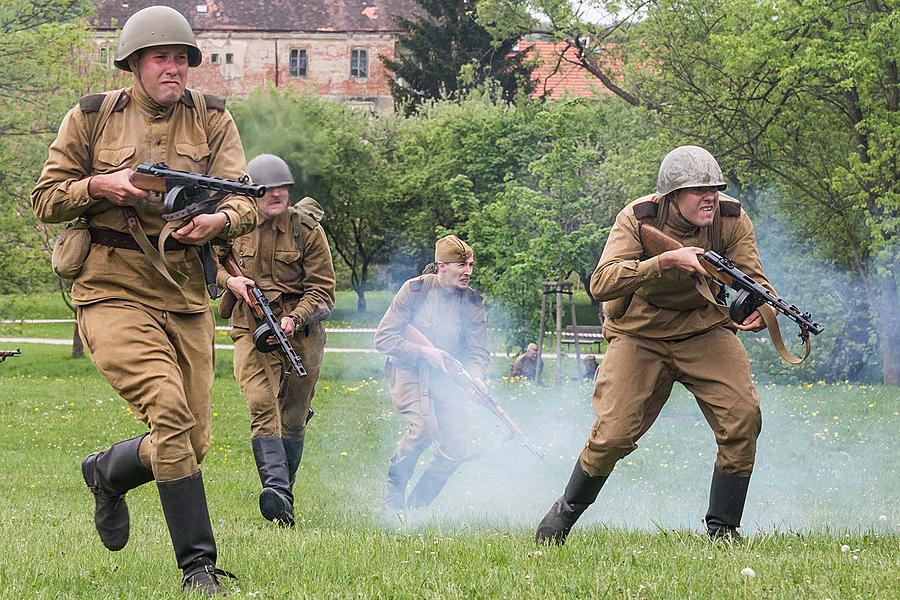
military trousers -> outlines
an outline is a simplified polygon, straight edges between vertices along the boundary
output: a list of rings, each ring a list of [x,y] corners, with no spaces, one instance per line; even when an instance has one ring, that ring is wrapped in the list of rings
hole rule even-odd
[[[132,414],[149,427],[149,435],[144,438],[139,451],[141,462],[152,470],[157,481],[181,479],[196,473],[211,443],[210,408],[214,369],[214,319],[210,310],[197,313],[176,313],[152,308],[133,301],[113,299],[77,307],[79,331],[94,365],[105,379],[127,403]]]
[[[321,321],[301,328],[289,339],[294,349],[300,357],[308,375],[302,378],[293,373],[282,382],[285,367],[283,356],[279,350],[268,353],[259,352],[253,344],[252,331],[241,327],[233,328],[231,334],[235,346],[234,359],[234,374],[249,409],[251,437],[274,436],[289,440],[303,440],[305,435],[308,415],[323,360],[326,335]]]
[[[710,331],[677,341],[662,341],[606,332],[609,346],[601,364],[593,397],[593,406],[597,417],[580,457],[583,470],[591,476],[610,475],[617,461],[634,451],[640,438],[652,425],[670,395],[674,382],[678,381],[695,396],[701,411],[714,433],[717,445],[716,470],[747,477],[753,470],[757,441],[762,425],[758,393],[752,382],[749,359],[743,345],[733,332],[720,326]]]
[[[434,456],[426,471],[440,479],[444,479],[452,474],[467,456],[468,442],[470,435],[470,420],[465,404],[466,392],[459,384],[447,377],[432,370],[426,370],[426,378],[420,372],[405,368],[389,365],[389,390],[394,408],[407,419],[408,425],[394,452],[391,463],[401,466],[401,471],[411,475],[420,456],[430,445],[435,444]]]

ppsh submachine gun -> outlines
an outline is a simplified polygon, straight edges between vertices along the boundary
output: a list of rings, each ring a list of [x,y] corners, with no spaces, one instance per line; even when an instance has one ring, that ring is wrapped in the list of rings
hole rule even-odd
[[[262,291],[257,286],[250,286],[249,290],[252,301],[249,306],[263,322],[254,332],[252,338],[256,349],[265,353],[280,350],[288,364],[289,370],[294,372],[300,378],[308,375],[300,357],[296,352],[282,329],[279,320],[272,310],[268,300]],[[242,277],[242,272],[233,255],[229,251],[222,259],[223,266],[232,277]]]
[[[17,348],[16,350],[0,350],[0,363],[3,363],[7,358],[21,355],[21,350]]]
[[[251,183],[246,176],[236,180],[171,169],[164,163],[141,163],[131,177],[131,184],[140,189],[164,194],[162,217],[167,223],[160,234],[155,255],[147,250],[143,245],[151,246],[138,223],[128,222],[129,228],[143,250],[153,261],[155,256],[163,257],[165,241],[172,232],[197,215],[214,213],[223,199],[228,195],[239,195],[257,198],[264,196],[267,190],[266,186]],[[216,285],[216,263],[210,241],[199,247],[207,289],[211,298],[217,297],[220,292]],[[187,278],[170,267],[162,257],[164,272],[175,284],[182,285]]]
[[[809,334],[818,335],[825,329],[813,320],[810,313],[802,311],[796,306],[781,299],[742,271],[729,259],[713,251],[709,250],[697,257],[701,265],[706,270],[716,289],[713,300],[718,306],[726,306],[728,302],[728,288],[737,292],[729,307],[729,316],[735,323],[743,323],[755,310],[759,310],[768,328],[774,345],[779,354],[788,362],[799,365],[809,354],[811,349]],[[666,251],[678,249],[684,246],[651,225],[641,223],[640,234],[642,246],[649,256],[656,256]],[[785,348],[777,321],[776,310],[795,322],[800,327],[799,336],[805,347],[805,355],[799,358],[795,357]]]
[[[484,383],[472,376],[464,367],[460,361],[448,353],[441,350],[450,375],[463,380],[468,386],[471,396],[502,422],[508,430],[510,435],[509,439],[515,438],[530,452],[542,461],[546,457],[531,441],[521,429],[508,415],[488,391]],[[431,341],[420,331],[412,325],[407,324],[404,328],[403,335],[408,341],[427,347],[435,348]]]

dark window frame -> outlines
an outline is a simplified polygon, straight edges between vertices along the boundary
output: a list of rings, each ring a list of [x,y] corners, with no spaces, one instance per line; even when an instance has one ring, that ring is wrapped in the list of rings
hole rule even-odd
[[[290,48],[289,59],[289,77],[296,79],[305,79],[308,75],[309,53],[307,48],[297,47]]]
[[[353,79],[368,79],[369,73],[369,67],[368,48],[351,48],[350,69],[350,77]],[[364,59],[364,64],[361,64],[363,57]]]

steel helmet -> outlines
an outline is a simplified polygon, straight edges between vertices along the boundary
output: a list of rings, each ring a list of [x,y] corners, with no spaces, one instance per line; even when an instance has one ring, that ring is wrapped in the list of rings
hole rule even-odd
[[[688,145],[676,148],[667,154],[660,165],[657,181],[657,194],[662,196],[679,189],[691,187],[717,187],[720,191],[726,189],[727,185],[720,167],[715,158],[708,151],[701,147]]]
[[[188,63],[190,67],[195,67],[202,63],[202,54],[197,44],[195,36],[186,18],[175,9],[165,6],[151,6],[138,11],[127,20],[120,33],[114,64],[121,70],[131,71],[127,58],[136,51],[150,47],[168,45],[183,45],[188,47]]]
[[[261,154],[249,162],[246,169],[254,183],[264,185],[269,188],[292,185],[296,182],[295,181],[289,167],[285,161],[276,155],[270,154]]]

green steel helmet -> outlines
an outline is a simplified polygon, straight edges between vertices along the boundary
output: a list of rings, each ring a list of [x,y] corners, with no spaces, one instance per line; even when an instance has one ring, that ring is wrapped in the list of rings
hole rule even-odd
[[[114,63],[120,70],[131,71],[127,58],[136,51],[150,47],[168,45],[185,45],[188,49],[188,63],[190,67],[195,67],[202,63],[202,54],[197,44],[195,36],[186,18],[178,11],[167,6],[151,6],[138,11],[127,20],[120,33],[116,56]]]
[[[705,149],[701,147],[688,145],[679,147],[668,153],[660,165],[657,181],[657,194],[662,196],[679,189],[691,187],[717,187],[720,191],[726,189],[727,185],[720,167],[715,158]]]
[[[271,154],[261,154],[249,162],[246,169],[254,183],[264,185],[269,188],[292,185],[296,182],[295,181],[290,169],[286,162],[278,156]]]

